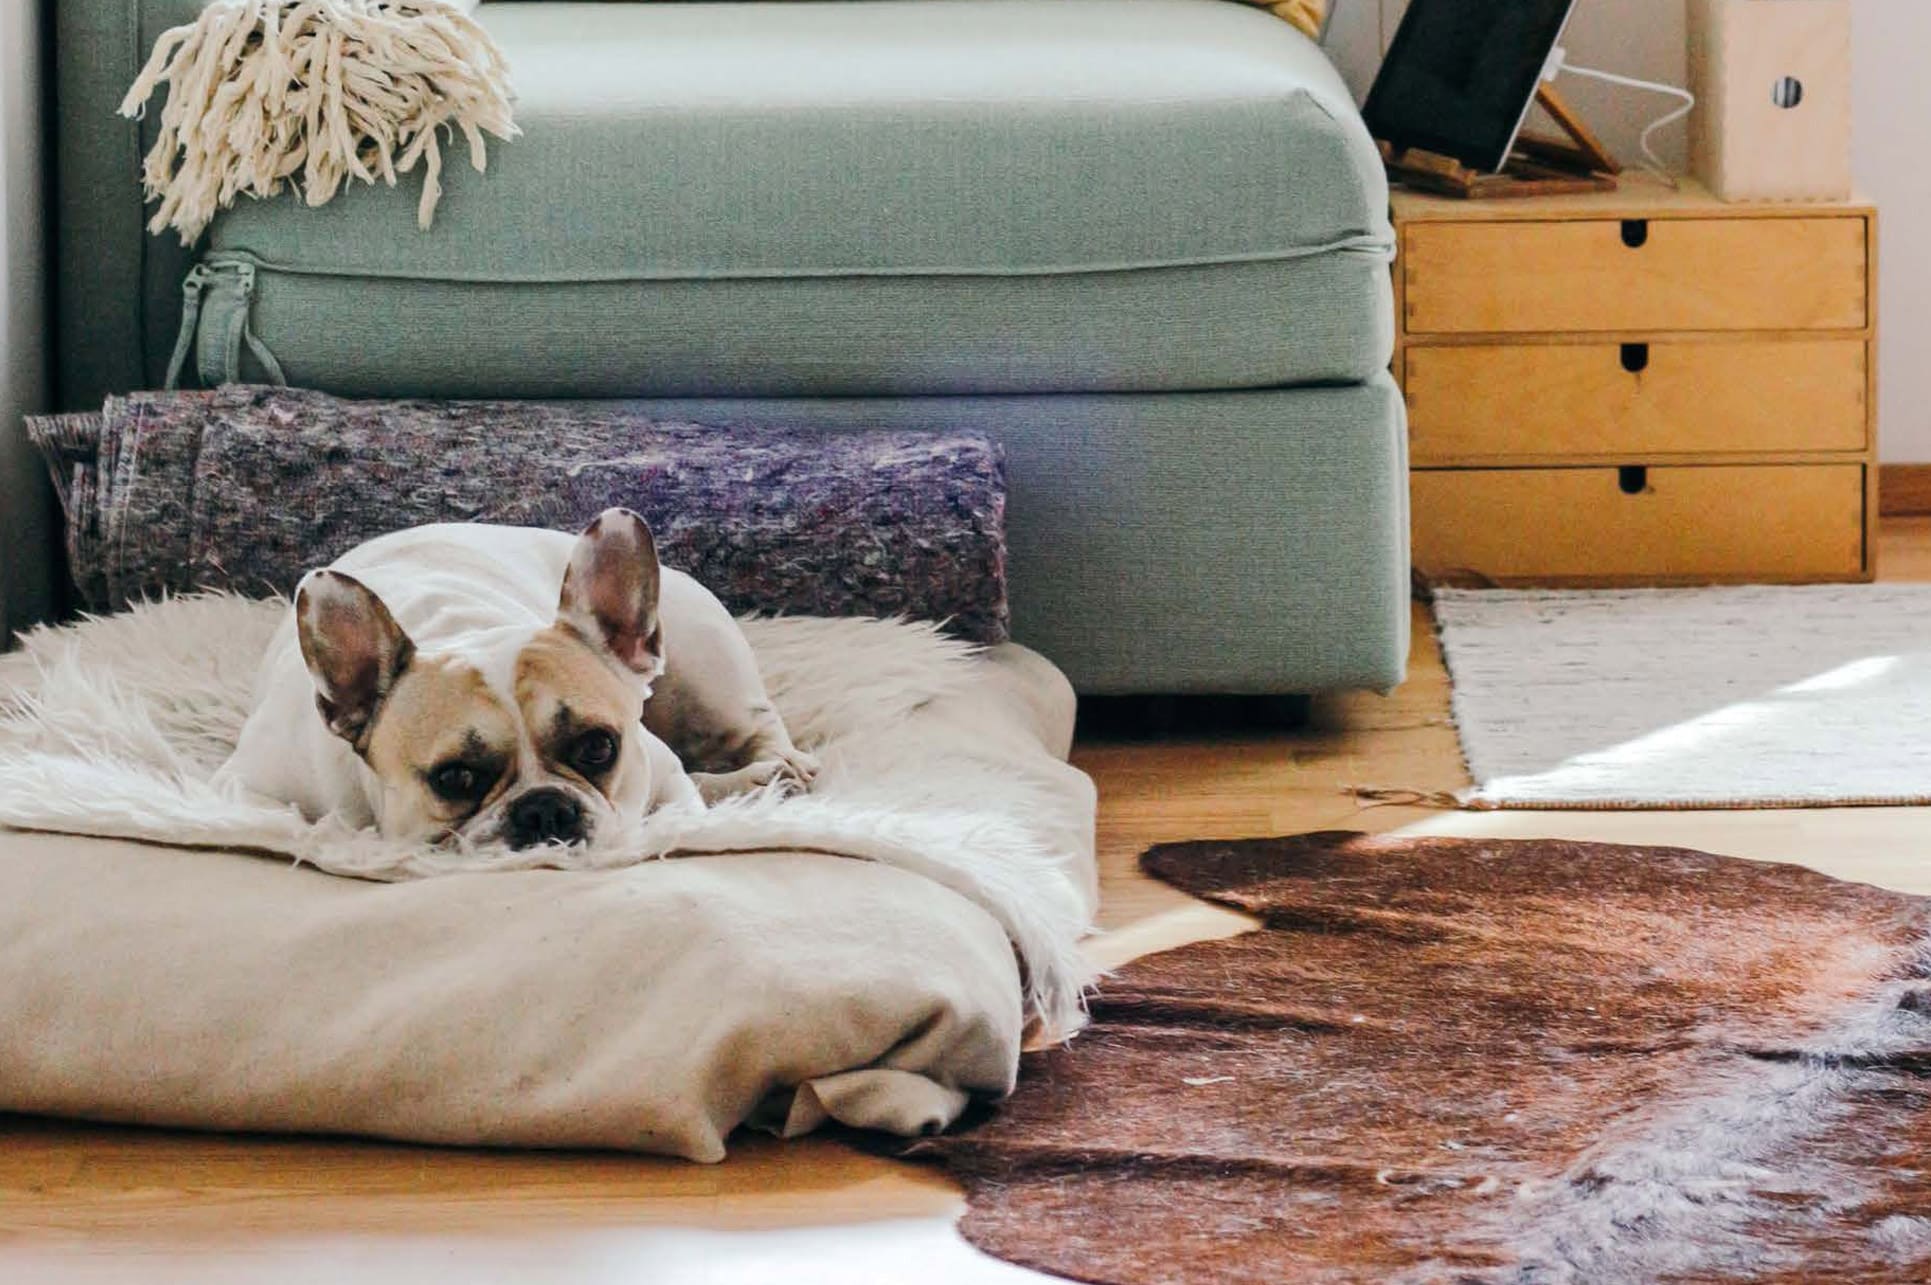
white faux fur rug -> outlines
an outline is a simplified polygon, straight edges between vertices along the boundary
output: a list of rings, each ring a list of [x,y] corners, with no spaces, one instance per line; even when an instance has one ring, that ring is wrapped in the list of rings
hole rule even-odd
[[[1832,586],[1606,591],[1437,590],[1434,608],[1453,689],[1453,710],[1474,787],[1462,797],[1469,806],[1499,808],[1739,808],[1931,804],[1931,585]]]
[[[659,812],[632,831],[590,848],[431,848],[400,845],[328,818],[311,824],[291,806],[270,804],[213,782],[247,716],[257,663],[287,606],[223,595],[180,598],[24,637],[22,651],[0,657],[0,826],[279,854],[333,873],[380,880],[531,867],[608,868],[671,855],[786,849],[825,851],[896,865],[937,881],[981,905],[1005,926],[1027,966],[1030,1003],[1049,1028],[1069,1033],[1079,1025],[1090,972],[1077,944],[1090,925],[1093,797],[1090,783],[1051,745],[1038,670],[1064,686],[1042,659],[1013,647],[1005,665],[927,626],[888,621],[793,618],[744,622],[762,671],[795,740],[819,756],[823,767],[811,793],[788,798],[772,790],[700,812]],[[1014,684],[1015,718],[1033,715],[1041,731],[1018,735],[983,712],[993,683]]]

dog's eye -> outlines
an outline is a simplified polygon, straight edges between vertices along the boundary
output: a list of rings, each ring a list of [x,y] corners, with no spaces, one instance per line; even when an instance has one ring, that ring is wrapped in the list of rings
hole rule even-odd
[[[617,756],[618,744],[616,737],[608,731],[599,729],[587,732],[580,736],[572,743],[569,753],[570,762],[578,771],[588,774],[594,774],[609,768]]]
[[[430,772],[427,779],[431,790],[441,798],[450,802],[469,802],[477,799],[487,792],[494,779],[488,770],[460,762],[444,763]]]

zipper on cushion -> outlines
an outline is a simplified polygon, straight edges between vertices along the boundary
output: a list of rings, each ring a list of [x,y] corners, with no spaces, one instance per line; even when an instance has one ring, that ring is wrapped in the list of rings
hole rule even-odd
[[[183,312],[175,343],[169,360],[163,386],[166,391],[176,391],[189,352],[195,341],[209,271],[205,264],[195,263],[188,272],[183,283]]]
[[[239,256],[215,254],[194,265],[185,278],[182,323],[170,362],[165,388],[176,389],[190,351],[195,352],[197,373],[203,388],[243,381],[242,354],[245,347],[273,385],[287,385],[286,376],[278,360],[252,329],[252,312],[257,290],[257,266],[252,262]]]

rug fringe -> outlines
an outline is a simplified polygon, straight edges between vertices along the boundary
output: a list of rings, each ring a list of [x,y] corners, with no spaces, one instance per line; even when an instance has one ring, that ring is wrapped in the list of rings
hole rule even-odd
[[[158,136],[143,165],[146,196],[159,204],[148,225],[153,234],[173,227],[187,246],[241,196],[271,198],[293,183],[311,207],[327,203],[350,181],[396,186],[399,175],[425,168],[417,222],[428,229],[441,196],[441,130],[462,131],[475,169],[486,169],[485,132],[506,140],[516,135],[506,61],[473,13],[479,0],[230,0],[208,6],[194,22],[164,32],[118,110],[138,120],[158,87],[168,86]]]
[[[1479,809],[1479,805],[1469,803],[1455,792],[1442,790],[1424,790],[1402,787],[1364,786],[1344,786],[1342,792],[1349,795],[1365,807],[1398,806],[1426,807],[1447,810]]]

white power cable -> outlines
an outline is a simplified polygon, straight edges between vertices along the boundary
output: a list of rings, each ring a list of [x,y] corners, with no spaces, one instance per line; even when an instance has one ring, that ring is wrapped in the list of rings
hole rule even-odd
[[[1559,48],[1553,52],[1544,79],[1551,80],[1564,69],[1579,76],[1624,87],[1666,95],[1680,99],[1681,106],[1654,120],[1645,128],[1640,138],[1640,146],[1651,170],[1673,187],[1677,186],[1677,181],[1653,148],[1652,139],[1657,132],[1687,117],[1695,109],[1697,99],[1685,88],[1635,78],[1569,63],[1564,50]]]

